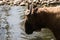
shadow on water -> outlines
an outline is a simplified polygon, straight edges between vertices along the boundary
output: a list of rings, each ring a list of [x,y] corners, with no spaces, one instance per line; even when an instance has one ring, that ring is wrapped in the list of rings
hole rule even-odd
[[[28,7],[18,6],[13,6],[3,5],[5,6],[0,6],[0,40],[56,40],[53,38],[55,38],[52,33],[52,32],[48,30],[50,29],[42,29],[42,31],[40,32],[34,32],[33,34],[29,35],[27,35],[24,31],[24,20],[25,22],[24,17],[24,12],[27,8]]]

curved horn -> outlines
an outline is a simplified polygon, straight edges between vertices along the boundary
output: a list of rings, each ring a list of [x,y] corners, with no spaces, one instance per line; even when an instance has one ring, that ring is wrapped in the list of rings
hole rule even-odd
[[[31,4],[30,7],[30,13],[28,14],[32,14],[33,4]]]
[[[31,4],[29,2],[28,4],[28,8],[30,11],[29,15],[30,14],[32,14],[33,4],[33,0]]]

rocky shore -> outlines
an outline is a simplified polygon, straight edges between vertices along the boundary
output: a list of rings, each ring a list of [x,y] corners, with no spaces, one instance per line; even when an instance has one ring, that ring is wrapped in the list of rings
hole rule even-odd
[[[23,0],[21,1],[22,0],[15,1],[11,1],[7,0],[9,1],[0,1],[0,5],[6,5],[4,4],[13,6],[15,5],[18,6],[25,6],[32,3],[32,1]],[[51,5],[52,3],[52,5],[56,4],[60,4],[60,1],[55,1],[51,0],[53,1],[49,0],[47,1],[39,0],[41,1],[37,0],[39,1],[35,0],[33,1],[33,5],[37,5],[35,6],[40,5],[38,6],[45,5],[43,6]]]

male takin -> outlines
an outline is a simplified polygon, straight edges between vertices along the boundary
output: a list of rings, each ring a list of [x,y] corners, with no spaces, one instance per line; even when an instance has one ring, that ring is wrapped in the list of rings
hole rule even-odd
[[[60,40],[60,7],[42,7],[44,8],[39,8],[33,9],[33,13],[30,12],[26,17],[27,18],[25,24],[25,32],[28,34],[32,34],[34,32],[32,31],[41,30],[41,28],[49,28],[54,34],[57,40]]]

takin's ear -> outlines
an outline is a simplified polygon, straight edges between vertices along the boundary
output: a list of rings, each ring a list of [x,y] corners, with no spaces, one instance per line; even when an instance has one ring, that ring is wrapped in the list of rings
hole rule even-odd
[[[26,21],[25,26],[25,32],[28,34],[32,34],[33,33],[33,29],[31,25],[28,21]]]
[[[25,12],[25,15],[29,15],[30,11],[30,10],[27,9]]]
[[[38,7],[34,8],[33,12],[34,14],[37,13]]]

